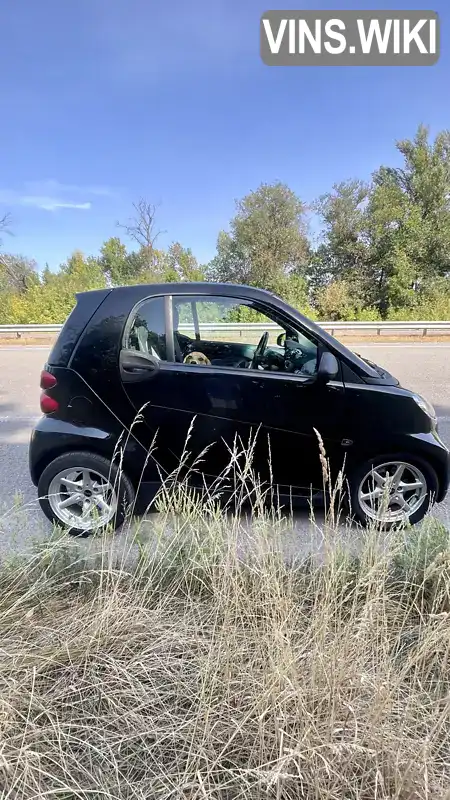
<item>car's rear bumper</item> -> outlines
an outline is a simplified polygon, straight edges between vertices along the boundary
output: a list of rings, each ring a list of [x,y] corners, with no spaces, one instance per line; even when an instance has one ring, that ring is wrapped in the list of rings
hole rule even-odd
[[[81,449],[92,450],[106,457],[112,457],[115,441],[111,435],[104,431],[97,428],[76,425],[48,415],[40,418],[31,432],[28,455],[29,471],[33,484],[37,487],[42,470],[55,458],[63,453]]]
[[[44,415],[38,420],[31,433],[28,458],[29,466],[29,473],[33,484],[37,487],[42,473],[48,464],[61,454],[76,451],[84,451],[97,453],[107,459],[121,464],[131,481],[135,484],[142,479],[142,473],[147,460],[147,452],[133,435],[126,435],[122,438],[123,428],[118,424],[111,431],[106,431],[100,428],[83,424],[77,424],[48,415]]]

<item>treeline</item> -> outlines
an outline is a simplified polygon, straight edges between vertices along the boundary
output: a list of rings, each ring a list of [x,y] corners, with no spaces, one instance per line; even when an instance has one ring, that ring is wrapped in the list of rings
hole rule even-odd
[[[0,323],[27,323],[62,322],[73,307],[76,292],[121,284],[195,280],[239,282],[271,290],[315,319],[450,319],[450,131],[442,131],[431,142],[428,129],[420,125],[413,139],[395,143],[401,158],[401,166],[380,166],[368,182],[352,179],[335,186],[309,207],[285,183],[263,184],[239,201],[228,231],[219,232],[216,255],[209,264],[199,264],[192,251],[175,242],[168,249],[157,248],[156,208],[142,199],[134,207],[134,216],[124,227],[130,248],[117,236],[105,242],[97,255],[86,256],[77,250],[55,273],[47,268],[39,273],[35,263],[20,256],[4,253],[0,257]],[[311,215],[318,216],[322,233],[316,242],[310,232]]]

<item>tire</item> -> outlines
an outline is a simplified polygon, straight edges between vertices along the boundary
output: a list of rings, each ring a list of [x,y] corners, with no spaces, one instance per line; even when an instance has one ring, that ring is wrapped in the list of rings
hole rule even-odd
[[[397,454],[385,456],[378,456],[359,465],[349,479],[349,491],[350,511],[365,527],[372,525],[388,530],[397,525],[415,525],[423,519],[434,501],[438,488],[438,478],[433,468],[428,464],[406,454]],[[398,493],[391,483],[392,505],[387,513],[387,485],[383,486],[380,497],[375,499],[375,505],[385,503],[381,510],[373,509],[373,515],[369,514],[368,507],[371,501],[364,499],[368,491],[378,490],[379,484],[378,479],[370,477],[376,473],[384,478],[388,473],[392,479],[398,467],[405,466]],[[406,485],[420,482],[423,486],[408,490]],[[401,507],[401,503],[406,503],[410,506],[409,510]]]
[[[42,511],[51,522],[67,530],[71,535],[85,537],[110,527],[115,530],[123,524],[128,510],[134,506],[135,496],[134,487],[129,479],[122,471],[119,477],[118,467],[107,459],[94,453],[74,451],[55,458],[43,471],[38,482],[38,496]],[[77,516],[81,516],[84,508],[86,515],[86,521],[77,521]],[[87,513],[88,505],[94,510],[91,514]],[[64,504],[72,496],[72,502]]]

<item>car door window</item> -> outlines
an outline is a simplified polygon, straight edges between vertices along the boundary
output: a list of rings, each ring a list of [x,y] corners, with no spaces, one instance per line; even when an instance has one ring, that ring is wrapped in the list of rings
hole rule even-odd
[[[307,376],[314,375],[317,369],[318,355],[318,343],[304,331],[287,326],[273,311],[242,300],[226,297],[211,298],[186,296],[173,296],[173,319],[175,354],[176,361],[197,366],[204,365],[223,368],[237,368],[289,373]]]
[[[155,297],[142,302],[132,314],[125,331],[123,346],[125,349],[134,350],[145,355],[151,355],[160,360],[166,360],[167,355],[166,348],[165,317],[164,297]]]

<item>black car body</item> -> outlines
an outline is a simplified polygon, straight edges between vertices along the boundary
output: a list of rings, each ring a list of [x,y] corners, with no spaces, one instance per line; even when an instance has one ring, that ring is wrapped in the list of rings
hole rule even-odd
[[[190,482],[211,486],[225,471],[236,443],[253,445],[253,466],[260,480],[278,496],[301,499],[324,495],[324,481],[318,434],[321,438],[334,479],[343,467],[354,512],[363,523],[372,518],[390,524],[406,517],[412,524],[422,517],[432,500],[443,501],[449,485],[449,452],[438,436],[435,414],[428,402],[403,386],[385,370],[353,353],[323,329],[271,293],[251,287],[231,284],[183,283],[128,286],[81,293],[50,354],[41,377],[43,415],[32,432],[29,453],[30,474],[39,491],[41,506],[48,517],[78,532],[91,530],[89,518],[98,496],[100,517],[106,521],[108,501],[104,491],[119,458],[122,477],[116,493],[116,504],[139,497],[151,498],[162,482],[180,475],[180,460],[187,447],[191,460],[203,452],[201,464],[189,476]],[[260,319],[257,345],[243,329],[242,319]],[[381,488],[391,499],[381,515]],[[123,514],[116,509],[116,525],[123,521]]]

